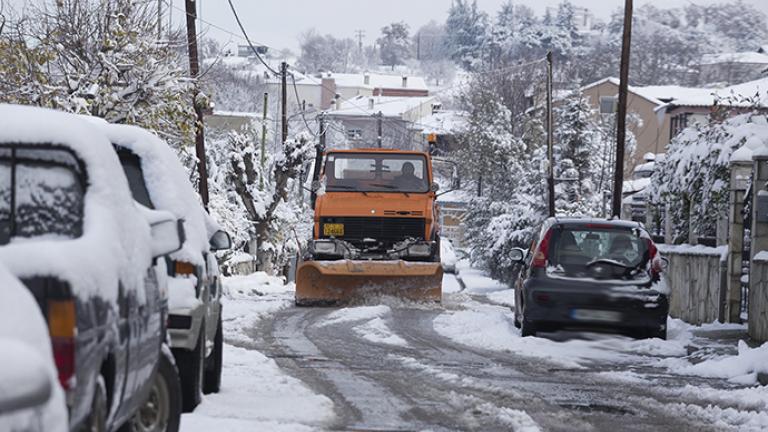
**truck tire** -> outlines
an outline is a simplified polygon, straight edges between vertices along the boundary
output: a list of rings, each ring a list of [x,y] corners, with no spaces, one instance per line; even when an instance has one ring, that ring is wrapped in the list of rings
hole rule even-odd
[[[86,429],[90,432],[106,432],[107,428],[106,423],[108,415],[107,398],[106,384],[103,376],[99,374],[96,381],[90,412],[86,424]]]
[[[161,353],[152,388],[145,403],[120,432],[179,432],[182,404],[181,385],[177,369],[171,360],[165,354]]]
[[[218,393],[220,389],[223,361],[223,339],[222,326],[221,309],[220,309],[215,338],[214,337],[213,349],[205,364],[206,368],[204,377],[203,394]]]
[[[179,376],[181,381],[182,409],[185,414],[193,411],[201,401],[201,393],[203,381],[205,353],[205,322],[202,322],[197,342],[194,350],[178,349],[173,350],[179,372]]]

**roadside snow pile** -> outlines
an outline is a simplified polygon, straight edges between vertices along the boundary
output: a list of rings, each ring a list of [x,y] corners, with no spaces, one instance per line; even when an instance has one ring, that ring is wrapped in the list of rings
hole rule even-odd
[[[498,291],[490,292],[486,294],[486,297],[492,302],[503,306],[514,307],[515,301],[515,293],[514,289],[506,289]]]
[[[325,396],[314,394],[300,381],[283,373],[273,360],[256,351],[225,345],[224,351],[225,365],[222,378],[221,393],[208,395],[193,413],[182,416],[181,430],[185,432],[205,432],[210,431],[247,432],[260,430],[279,431],[290,431],[317,430],[319,425],[331,422],[334,417],[333,402]]]
[[[262,317],[291,306],[294,298],[294,284],[285,284],[282,278],[274,276],[270,276],[263,272],[259,272],[246,276],[223,277],[223,289],[222,301],[225,338],[226,342],[250,342],[251,338],[248,334]]]
[[[387,326],[385,321],[381,318],[375,318],[361,325],[354,327],[353,329],[358,335],[367,340],[372,342],[398,346],[408,346],[407,341],[397,335]]]
[[[743,341],[739,341],[738,346],[738,354],[734,356],[728,356],[706,360],[698,364],[677,368],[673,371],[679,374],[688,375],[692,375],[711,378],[724,378],[736,383],[743,384],[755,384],[757,381],[757,373],[768,373],[768,342],[757,348],[751,348]]]
[[[391,315],[391,307],[384,305],[378,305],[376,306],[368,306],[352,307],[340,309],[328,315],[325,321],[318,325],[325,326],[343,323],[360,321],[365,320],[370,320]]]
[[[460,269],[459,276],[466,286],[465,292],[469,294],[482,294],[490,292],[508,289],[509,287],[504,284],[489,277],[484,271],[466,267]]]

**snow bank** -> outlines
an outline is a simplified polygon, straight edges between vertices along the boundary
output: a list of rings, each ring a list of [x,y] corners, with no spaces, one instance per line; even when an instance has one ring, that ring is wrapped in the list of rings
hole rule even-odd
[[[150,262],[150,228],[134,204],[126,179],[123,175],[119,161],[108,140],[79,116],[40,108],[5,105],[0,105],[0,143],[22,143],[31,145],[52,144],[70,148],[84,163],[89,178],[84,203],[83,235],[78,238],[65,240],[37,239],[33,241],[15,242],[0,248],[0,260],[19,278],[38,276],[54,276],[71,284],[73,290],[81,297],[99,295],[108,301],[116,301],[119,281],[126,287],[143,286],[143,280]]]
[[[175,152],[159,137],[141,128],[134,126],[102,123],[99,127],[112,143],[130,150],[140,157],[145,181],[152,202],[157,209],[169,211],[184,222],[187,240],[181,250],[171,255],[175,259],[199,265],[204,265],[202,254],[209,251],[209,239],[219,228],[217,223],[205,212],[191,183],[187,171],[181,164]]]
[[[63,390],[59,384],[57,370],[54,364],[48,328],[38,305],[30,292],[0,264],[0,331],[0,377],[0,394],[10,394],[13,388],[30,384],[26,382],[18,382],[17,377],[22,377],[31,372],[45,376],[52,383],[52,392],[48,402],[39,408],[20,411],[9,415],[0,413],[0,430],[36,430],[39,420],[46,432],[63,432],[68,430],[68,415]]]
[[[258,272],[250,275],[226,277],[222,278],[223,284],[222,306],[226,341],[232,343],[240,342],[250,343],[252,339],[250,333],[257,324],[259,320],[268,315],[293,305],[295,288],[293,284],[285,284],[282,278],[274,276],[270,276],[263,272]]]
[[[757,373],[768,373],[768,342],[757,348],[751,348],[743,341],[739,341],[738,346],[738,354],[734,356],[727,356],[714,359],[710,359],[694,365],[673,368],[674,372],[685,375],[693,375],[714,378],[724,378],[742,384],[753,384],[757,382]]]
[[[332,401],[326,397],[312,393],[302,382],[283,373],[273,360],[256,351],[239,348],[225,344],[224,349],[225,366],[223,371],[221,391],[217,394],[207,395],[194,412],[182,417],[181,430],[185,432],[207,432],[213,430],[225,431],[290,430],[317,430],[317,425],[331,421],[334,417]]]

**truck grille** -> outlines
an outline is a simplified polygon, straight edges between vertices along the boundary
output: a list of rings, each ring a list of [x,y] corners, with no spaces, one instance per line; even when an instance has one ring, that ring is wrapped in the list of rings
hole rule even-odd
[[[396,242],[407,238],[424,239],[425,233],[425,220],[422,218],[403,218],[361,217],[326,217],[321,219],[320,233],[323,233],[323,225],[326,223],[339,223],[344,224],[344,235],[339,237],[348,240],[362,240],[365,238],[370,238],[386,242]]]

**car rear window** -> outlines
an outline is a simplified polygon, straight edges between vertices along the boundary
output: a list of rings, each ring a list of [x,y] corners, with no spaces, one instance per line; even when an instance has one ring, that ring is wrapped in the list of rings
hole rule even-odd
[[[615,262],[625,266],[635,268],[644,266],[648,260],[648,246],[646,240],[640,237],[640,233],[635,229],[630,229],[622,227],[598,226],[579,226],[577,227],[565,227],[553,230],[549,260],[550,266],[559,267],[567,272],[580,270],[600,260],[607,262]]]

